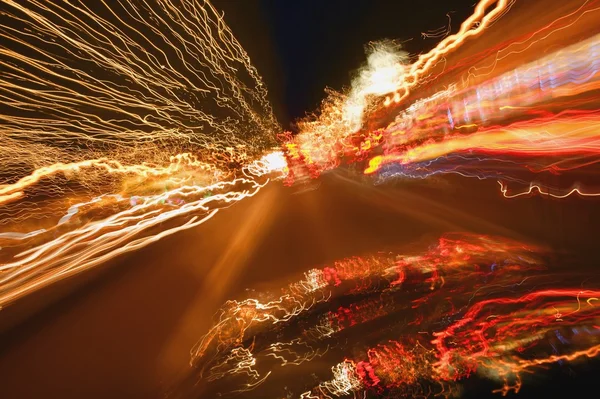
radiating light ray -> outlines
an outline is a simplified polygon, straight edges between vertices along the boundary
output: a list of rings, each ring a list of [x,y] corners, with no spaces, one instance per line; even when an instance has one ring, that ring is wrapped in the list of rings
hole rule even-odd
[[[440,173],[457,173],[462,175],[502,179],[501,163],[496,171],[488,165],[495,158],[512,159],[523,171],[514,170],[507,180],[523,181],[525,175],[534,171],[555,173],[589,168],[599,162],[596,146],[598,125],[597,105],[589,94],[597,89],[598,73],[597,56],[599,39],[597,35],[474,86],[468,86],[468,80],[460,83],[467,88],[459,91],[441,90],[429,99],[420,100],[397,117],[396,121],[385,130],[383,142],[385,154],[370,158],[365,174],[379,173],[386,164],[395,163],[408,166],[397,168],[399,176],[409,176],[401,170],[415,170],[410,164],[419,165],[432,159],[421,175]],[[567,189],[544,187],[538,183],[527,183],[530,189],[517,192],[514,197],[530,194],[536,190],[555,198],[564,198],[570,195],[597,196],[597,187]],[[576,18],[563,25],[552,23],[536,33],[546,31],[546,35],[536,40],[542,40],[562,29],[570,27],[584,15],[599,11],[586,2],[569,16]],[[463,164],[459,158],[453,157],[455,164],[448,157],[452,154],[471,159],[478,158],[485,160],[487,173],[473,172],[473,164]],[[531,43],[523,49],[532,47],[534,34],[519,44]],[[504,197],[513,197],[501,185]],[[436,171],[436,164],[448,165]],[[395,175],[385,171],[385,177]]]
[[[1,7],[7,22],[0,30],[3,41],[0,61],[4,72],[0,84],[0,95],[3,99],[1,135],[4,148],[3,155],[11,154],[11,158],[3,159],[3,164],[15,166],[3,170],[2,180],[10,181],[29,169],[48,162],[48,156],[61,163],[89,162],[99,155],[108,155],[111,161],[134,165],[147,161],[159,164],[188,149],[203,161],[221,166],[232,159],[242,161],[250,154],[257,154],[265,149],[264,144],[272,143],[277,129],[262,81],[245,53],[215,8],[209,2],[159,0],[154,3],[142,1],[135,5],[119,2],[112,4],[104,2],[93,10],[81,2],[59,3],[33,1],[25,5],[6,0]]]
[[[3,24],[0,28],[0,212],[0,307],[61,279],[99,265],[119,255],[145,246],[167,235],[199,225],[213,217],[223,207],[254,195],[270,180],[284,177],[287,165],[282,153],[273,149],[278,128],[261,78],[218,10],[206,0],[101,1],[93,6],[82,1],[56,2],[36,0],[27,3],[5,0],[0,3]]]
[[[313,365],[315,372],[321,371],[321,365],[331,362],[332,378],[323,380],[310,391],[302,391],[303,384],[286,383],[286,391],[302,398],[330,398],[369,394],[426,397],[457,391],[461,381],[475,374],[499,382],[501,392],[519,388],[523,374],[541,370],[537,366],[598,356],[600,329],[593,328],[600,320],[600,310],[594,303],[600,293],[597,289],[579,287],[577,282],[547,270],[543,262],[545,250],[503,238],[463,234],[448,234],[423,253],[400,255],[390,252],[341,260],[331,265],[308,271],[302,279],[283,288],[280,298],[275,292],[256,292],[257,298],[226,302],[214,326],[192,351],[192,364],[198,368],[202,380],[216,385],[221,394],[259,389],[256,383],[273,388],[279,384],[269,376],[277,375],[279,367],[302,365],[302,376]]]
[[[488,31],[493,34],[494,24],[504,15],[518,22],[519,14],[509,14],[513,2],[481,1],[457,34],[446,37],[432,50],[409,63],[408,59],[399,57],[398,49],[384,43],[381,48],[391,61],[396,53],[396,70],[391,65],[370,63],[363,69],[368,76],[388,76],[363,86],[356,79],[347,93],[331,93],[323,103],[320,115],[302,122],[298,136],[287,138],[284,146],[290,167],[289,183],[317,177],[324,172],[347,164],[368,162],[364,170],[366,175],[375,175],[379,182],[392,176],[415,177],[445,173],[518,182],[523,186],[538,185],[545,192],[554,192],[550,197],[561,198],[566,194],[595,194],[600,188],[583,185],[576,190],[537,183],[542,177],[531,177],[531,172],[558,174],[597,173],[593,168],[599,161],[597,148],[598,106],[594,93],[599,89],[599,36],[592,31],[585,40],[577,39],[585,34],[578,26],[583,21],[588,24],[600,11],[596,1],[583,1],[570,12],[527,33],[475,54],[448,64],[447,55],[458,50],[463,43]],[[569,37],[566,45],[536,58],[531,49],[543,49],[543,44],[561,36]],[[346,111],[356,104],[351,93],[358,93],[364,104],[354,108],[356,117],[349,117]],[[395,85],[397,90],[395,95],[381,102],[381,95]],[[377,118],[389,119],[395,116],[395,121],[385,127],[377,127]],[[391,168],[381,169],[391,164],[398,164],[397,173],[391,173]],[[484,161],[479,171],[473,161],[478,158]],[[514,171],[506,170],[506,162],[514,162]],[[436,85],[436,79],[447,76],[444,84]],[[520,65],[518,58],[526,56],[527,62]],[[493,159],[502,159],[495,169]],[[468,158],[468,164],[461,163],[461,157]],[[438,171],[435,165],[444,165]]]
[[[203,187],[191,186],[183,186],[160,195],[137,199],[141,202],[130,207],[129,199],[119,198],[118,202],[126,202],[126,209],[101,220],[89,222],[83,227],[69,231],[56,238],[16,254],[13,261],[0,265],[1,276],[0,281],[0,306],[4,306],[25,294],[72,274],[88,269],[124,253],[143,247],[167,235],[199,225],[215,215],[219,207],[256,194],[269,180],[260,183],[256,180],[261,175],[253,175],[249,172],[248,176]],[[182,224],[148,235],[156,225],[186,216],[191,216],[190,220]],[[268,172],[262,160],[249,169],[256,171]],[[33,234],[25,234],[2,238],[24,240]],[[182,199],[178,204],[168,202],[174,198]],[[200,219],[196,215],[203,215],[207,215]],[[43,234],[39,230],[34,235]]]
[[[534,116],[529,120],[517,123],[516,128],[528,126],[547,125],[554,122],[561,122],[562,116],[573,118],[578,115],[578,111],[549,112],[542,109],[536,110],[535,105],[565,97],[572,97],[596,89],[599,70],[595,56],[589,57],[599,49],[599,37],[595,36],[587,40],[550,55],[518,70],[514,70],[462,92],[444,90],[415,104],[417,107],[409,107],[388,130],[392,131],[386,146],[391,147],[433,138],[466,139],[470,136],[477,138],[482,135],[465,135],[464,131],[473,128],[493,132],[500,128],[494,125],[494,121],[501,121],[529,112]],[[590,125],[594,125],[593,111],[580,111],[581,119],[590,118]],[[547,76],[546,69],[552,64],[552,73]],[[552,87],[545,88],[546,82],[552,82]],[[419,161],[419,159],[407,159],[407,161]],[[515,106],[508,105],[514,100]],[[431,144],[432,140],[424,145]]]
[[[369,51],[367,64],[360,70],[348,91],[341,93],[329,90],[318,115],[309,116],[298,124],[300,132],[292,141],[285,144],[291,164],[304,163],[306,170],[292,166],[291,170],[296,178],[315,177],[324,172],[340,165],[343,156],[360,152],[362,146],[357,144],[355,135],[361,130],[368,114],[377,111],[379,104],[376,99],[391,94],[385,101],[386,105],[400,102],[430,74],[432,69],[443,57],[457,49],[462,43],[481,34],[510,9],[514,1],[502,0],[482,0],[476,6],[473,15],[464,22],[457,33],[446,37],[432,50],[418,57],[412,64],[408,63],[408,56],[396,42],[385,41],[372,45]],[[370,142],[369,146],[373,145],[371,134],[363,139]]]

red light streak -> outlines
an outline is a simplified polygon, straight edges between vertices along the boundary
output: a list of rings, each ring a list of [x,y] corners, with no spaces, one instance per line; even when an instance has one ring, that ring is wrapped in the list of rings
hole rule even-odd
[[[299,395],[305,398],[324,398],[348,395],[389,394],[427,397],[436,393],[457,391],[461,381],[474,375],[490,378],[503,386],[498,393],[521,388],[523,374],[533,372],[545,365],[597,356],[600,349],[600,336],[595,327],[600,319],[600,309],[592,304],[600,295],[597,289],[572,288],[567,280],[546,270],[540,259],[545,250],[498,237],[454,234],[441,237],[437,244],[421,254],[398,255],[391,253],[345,259],[324,267],[308,271],[302,280],[290,284],[278,294],[265,292],[257,294],[264,300],[227,301],[214,326],[192,351],[192,364],[198,366],[203,379],[214,382],[242,372],[247,377],[236,390],[247,391],[255,389],[256,384],[278,384],[267,377],[279,367],[303,364],[303,371],[311,364],[320,364],[335,353],[344,359],[331,367],[333,378],[320,382],[315,388]],[[230,362],[233,355],[246,353],[240,362]],[[561,353],[551,352],[557,341],[561,346]],[[252,374],[244,365],[252,358]],[[363,343],[363,339],[379,342],[375,345]],[[557,288],[539,289],[552,283]]]
[[[332,93],[324,103],[319,116],[301,124],[301,132],[285,144],[291,167],[290,179],[316,178],[323,172],[341,166],[344,162],[361,164],[366,159],[365,175],[378,175],[389,164],[406,165],[432,161],[451,155],[465,154],[487,160],[498,158],[509,160],[526,172],[577,173],[598,163],[598,110],[592,93],[598,88],[600,66],[597,62],[598,35],[582,40],[569,39],[559,50],[536,57],[531,50],[543,48],[543,43],[562,40],[558,36],[575,37],[580,34],[579,24],[588,23],[600,9],[595,1],[585,1],[567,13],[527,33],[450,64],[445,56],[457,52],[463,43],[486,32],[493,33],[493,25],[504,15],[518,20],[518,16],[510,13],[512,2],[480,1],[470,18],[462,24],[458,33],[445,38],[431,51],[418,57],[413,63],[403,60],[401,75],[396,75],[396,92],[388,95],[383,104],[389,107],[394,102],[404,103],[395,121],[384,128],[372,129],[368,118],[372,115],[394,115],[374,99],[360,110],[360,124],[356,128],[343,122],[348,120],[344,110],[353,93]],[[571,195],[597,196],[598,187],[557,188],[531,182],[530,190],[521,190],[516,196],[538,192],[552,198],[564,198]],[[477,167],[472,163],[465,166],[457,161],[450,171],[461,174],[462,167]],[[486,167],[489,176],[478,174],[479,178],[496,177],[491,162]],[[436,81],[442,77],[453,81],[436,88]],[[510,177],[520,181],[531,178],[520,176],[518,169]],[[535,168],[523,161],[524,157],[535,162]],[[434,95],[419,97],[420,89]],[[429,164],[427,171],[435,173],[435,164]],[[525,57],[529,60],[521,66],[518,57]],[[503,190],[504,197],[514,196]],[[438,71],[443,62],[443,72]]]

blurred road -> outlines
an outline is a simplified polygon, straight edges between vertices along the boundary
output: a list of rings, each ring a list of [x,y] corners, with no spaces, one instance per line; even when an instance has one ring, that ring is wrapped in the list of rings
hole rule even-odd
[[[170,236],[150,246],[94,271],[57,284],[0,311],[0,398],[104,398],[161,398],[188,369],[189,350],[211,325],[213,314],[226,299],[242,296],[245,289],[273,286],[312,267],[344,257],[420,242],[431,243],[444,231],[469,231],[507,236],[550,247],[558,253],[557,264],[572,268],[573,263],[596,266],[600,215],[597,200],[576,197],[560,200],[537,197],[510,199],[503,198],[496,182],[459,178],[413,182],[378,187],[357,183],[338,173],[325,176],[318,190],[299,192],[273,182],[256,196],[226,209],[200,227]]]

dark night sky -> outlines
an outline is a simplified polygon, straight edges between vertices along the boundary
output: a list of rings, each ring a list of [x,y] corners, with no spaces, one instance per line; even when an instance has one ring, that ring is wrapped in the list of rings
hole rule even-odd
[[[448,24],[447,13],[451,15],[453,32],[472,12],[475,0],[425,0],[421,1],[355,0],[252,0],[242,1],[214,0],[214,5],[225,13],[225,20],[246,50],[267,84],[276,116],[285,128],[289,128],[291,122],[318,108],[327,86],[338,90],[350,83],[352,73],[366,60],[364,47],[368,42],[384,39],[394,39],[405,43],[406,50],[413,54],[426,51],[435,45],[439,39],[422,39],[421,32],[437,29]]]

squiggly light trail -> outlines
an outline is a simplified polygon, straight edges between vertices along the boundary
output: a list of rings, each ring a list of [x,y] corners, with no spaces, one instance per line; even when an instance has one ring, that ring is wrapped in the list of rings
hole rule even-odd
[[[531,193],[534,186],[551,197],[564,198],[566,193],[594,196],[599,192],[596,186],[548,187],[537,181],[549,173],[577,175],[583,173],[597,174],[594,167],[598,162],[598,104],[593,95],[598,88],[598,49],[600,37],[593,30],[600,11],[598,1],[581,1],[574,10],[528,33],[466,57],[460,57],[461,45],[477,37],[484,39],[494,32],[496,22],[502,17],[519,22],[519,14],[510,14],[513,2],[481,1],[470,18],[462,24],[459,32],[444,39],[432,50],[409,64],[407,56],[392,44],[386,43],[374,48],[367,65],[348,93],[333,93],[325,100],[319,116],[305,121],[298,136],[288,140],[287,151],[290,168],[290,180],[316,176],[346,163],[361,163],[366,160],[365,174],[377,174],[380,181],[394,177],[424,177],[440,173],[456,173],[466,176],[499,179],[504,186],[511,182],[530,187],[525,191],[503,195],[512,198]],[[545,45],[557,47],[557,43],[563,48],[540,57]],[[385,120],[395,117],[393,122],[380,128],[378,120]],[[505,169],[510,162],[514,168]]]
[[[82,1],[57,2],[35,0],[27,3],[5,0],[0,3],[0,102],[0,275],[0,307],[44,286],[141,247],[180,230],[190,228],[210,219],[223,206],[253,195],[272,178],[279,178],[286,168],[282,152],[273,150],[279,128],[267,99],[265,86],[242,47],[211,3],[203,0],[102,1],[92,6]]]
[[[586,111],[573,109],[554,114],[535,107],[543,102],[548,109],[557,103],[577,104],[571,99],[586,92],[595,90],[598,82],[597,52],[600,44],[600,36],[595,36],[587,40],[548,56],[531,65],[512,71],[462,94],[455,93],[420,103],[418,107],[411,107],[398,123],[388,127],[389,140],[385,142],[390,154],[373,158],[365,173],[374,173],[387,163],[413,164],[442,158],[448,154],[461,153],[479,154],[483,157],[490,156],[515,156],[537,158],[548,166],[529,167],[530,171],[539,172],[550,169],[555,171],[585,167],[597,162],[598,116],[595,110]],[[505,126],[498,125],[504,120],[526,116],[533,115],[533,119],[515,122]],[[544,75],[549,70],[553,71],[551,75]]]
[[[320,365],[343,358],[332,366],[333,376],[307,392],[295,392],[296,398],[331,398],[370,393],[415,397],[446,395],[457,390],[461,381],[476,373],[499,382],[503,393],[520,388],[522,373],[533,371],[540,365],[597,356],[600,350],[600,313],[595,303],[600,295],[600,290],[570,287],[568,280],[547,271],[542,262],[544,250],[503,238],[463,234],[449,234],[421,255],[400,255],[388,253],[345,259],[306,273],[303,279],[286,287],[280,297],[272,293],[261,291],[256,299],[227,302],[214,326],[192,351],[192,364],[198,367],[204,380],[217,385],[220,393],[254,390],[263,384],[272,386],[264,392],[273,392],[279,367],[302,365],[303,374],[314,363],[314,371],[320,373]]]
[[[508,10],[513,2],[505,0],[483,0],[478,3],[473,14],[461,26],[459,32],[444,39],[432,50],[422,55],[412,64],[408,65],[408,55],[400,50],[399,45],[393,42],[383,42],[372,47],[367,66],[360,73],[348,93],[331,92],[322,104],[321,113],[315,117],[311,117],[299,124],[300,134],[291,142],[286,145],[291,163],[303,162],[308,169],[310,175],[314,176],[339,165],[343,154],[359,152],[374,139],[369,133],[357,147],[355,134],[363,127],[364,116],[378,108],[378,104],[372,101],[373,96],[379,97],[387,95],[386,104],[401,102],[414,89],[443,56],[453,51],[469,38],[478,36]],[[303,177],[302,168],[297,168],[296,173],[298,179]]]

